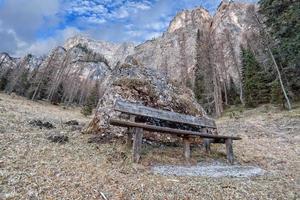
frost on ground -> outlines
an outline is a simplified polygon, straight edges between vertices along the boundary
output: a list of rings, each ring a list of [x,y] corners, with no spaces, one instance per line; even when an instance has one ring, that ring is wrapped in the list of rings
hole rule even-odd
[[[263,199],[299,199],[300,167],[300,108],[287,112],[271,107],[263,107],[234,114],[228,113],[217,121],[220,134],[239,135],[244,139],[240,141],[234,141],[235,162],[242,167],[249,166],[256,166],[266,171],[263,175],[244,178],[220,177],[216,178],[197,176],[179,176],[154,174],[151,169],[153,166],[170,165],[184,165],[184,159],[181,145],[156,145],[143,144],[141,163],[136,165],[131,162],[131,151],[127,149],[123,139],[112,141],[89,143],[91,137],[95,136],[80,133],[80,127],[92,120],[83,116],[78,108],[67,108],[51,105],[45,102],[33,102],[20,97],[9,96],[0,93],[0,199],[102,199],[106,198],[110,200],[119,199],[165,199]],[[212,145],[212,152],[209,156],[199,147],[193,148],[191,164],[219,162],[226,163],[225,149],[224,145]],[[50,129],[29,124],[34,120],[40,120],[44,123],[49,122],[56,128]],[[62,143],[52,142],[47,138],[51,136],[58,136],[67,137],[69,141]],[[78,123],[67,123],[75,119]]]
[[[251,166],[231,165],[226,165],[219,163],[214,163],[212,164],[200,164],[193,166],[182,166],[170,165],[154,166],[152,169],[155,174],[167,175],[184,176],[194,176],[211,177],[215,178],[226,177],[250,177],[262,175],[264,174],[264,170],[258,167]]]

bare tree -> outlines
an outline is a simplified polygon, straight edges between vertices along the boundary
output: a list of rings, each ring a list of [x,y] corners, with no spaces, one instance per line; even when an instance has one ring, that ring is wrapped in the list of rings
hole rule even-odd
[[[234,44],[232,43],[232,39],[231,39],[229,31],[226,29],[224,30],[226,38],[229,44],[228,46],[230,50],[230,54],[233,61],[233,64],[236,69],[237,73],[238,71],[239,82],[240,96],[240,100],[243,105],[245,105],[243,91],[243,90],[242,73],[238,63],[238,59],[234,49]]]
[[[216,59],[217,55],[215,55],[215,52],[217,52],[214,48],[211,41],[211,37],[209,35],[208,40],[208,44],[209,54],[208,54],[211,72],[211,77],[213,85],[212,87],[214,103],[215,110],[215,114],[218,118],[223,113],[224,107],[223,109],[222,90],[220,78],[220,75],[219,75],[215,64],[214,59]]]
[[[52,53],[50,57],[46,63],[46,65],[41,68],[36,75],[36,81],[33,82],[37,82],[37,84],[34,90],[33,94],[31,98],[31,100],[35,100],[36,96],[37,95],[39,91],[43,81],[45,80],[46,76],[51,76],[50,72],[52,67],[53,67],[52,65],[55,60],[55,53]]]
[[[228,79],[227,81],[228,74],[226,66],[225,68],[225,64],[224,59],[225,61],[224,55],[222,51],[224,48],[224,44],[225,43],[221,42],[221,47],[219,51],[215,50],[212,52],[218,52],[218,54],[216,56],[221,63],[221,67],[219,69],[221,70],[221,74],[223,78],[222,82],[223,92],[224,90],[225,105],[228,105],[228,96],[227,87]],[[217,69],[215,72],[217,73]],[[220,84],[221,84],[221,80],[220,80]],[[213,48],[213,47],[214,46],[210,47]],[[230,83],[229,86],[230,88]],[[219,78],[220,79],[220,76]]]
[[[67,75],[70,70],[70,67],[68,71],[65,70],[67,70],[72,58],[71,59],[72,54],[71,56],[72,51],[69,50],[64,57],[62,63],[56,73],[53,80],[52,79],[52,84],[50,84],[50,86],[48,94],[47,100],[51,101],[54,95],[57,90],[58,87],[62,82],[64,76],[68,76]]]
[[[198,30],[196,40],[196,58],[195,75],[196,73],[195,80],[195,91],[196,95],[202,104],[205,110],[210,114],[215,114],[216,116],[220,116],[223,110],[223,105],[221,91],[219,75],[217,74],[216,67],[213,63],[216,55],[215,55],[212,44],[210,35],[208,33]]]
[[[19,61],[16,67],[12,72],[12,73],[9,78],[10,80],[7,86],[6,85],[6,90],[9,94],[12,93],[21,79],[21,76],[25,74],[28,69],[26,69],[26,67],[30,59],[31,55],[28,55],[23,58],[23,59]]]
[[[220,80],[217,72],[215,68],[212,69],[214,69],[213,72],[213,76],[214,90],[214,94],[213,92],[214,97],[215,113],[217,117],[221,116],[221,115],[223,112],[223,104],[221,90],[220,84]]]
[[[281,73],[279,69],[279,67],[277,63],[270,47],[271,39],[270,35],[269,35],[259,17],[255,12],[254,15],[257,22],[258,27],[262,30],[263,34],[262,35],[262,39],[267,49],[275,68],[280,84],[281,88],[285,98],[288,108],[288,110],[291,110],[292,107],[290,101],[283,83]]]

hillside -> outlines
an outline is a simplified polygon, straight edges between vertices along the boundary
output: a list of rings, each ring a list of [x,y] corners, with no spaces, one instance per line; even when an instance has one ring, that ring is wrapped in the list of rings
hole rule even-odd
[[[47,198],[60,199],[100,199],[104,196],[108,199],[225,199],[299,199],[299,177],[300,111],[299,107],[290,112],[281,110],[267,104],[256,109],[240,111],[236,109],[226,112],[224,116],[217,120],[219,131],[223,134],[237,134],[244,138],[233,145],[238,165],[243,166],[256,166],[261,168],[265,171],[264,175],[250,178],[232,178],[228,177],[214,178],[210,177],[166,176],[155,174],[152,170],[153,166],[168,164],[184,164],[180,145],[176,147],[165,145],[144,144],[141,164],[131,164],[130,154],[123,143],[123,139],[106,141],[98,139],[92,135],[81,134],[79,129],[91,119],[82,116],[77,108],[68,109],[52,105],[45,102],[32,102],[22,97],[0,94],[0,167],[1,171],[0,180],[0,199],[43,199]],[[224,146],[213,145],[213,154],[207,156],[200,147],[193,149],[193,164],[198,162],[212,164],[216,162],[225,163]],[[69,141],[64,144],[51,143],[47,138],[51,135],[58,135],[69,136]],[[53,124],[57,128],[51,129],[41,128],[28,124],[31,120],[39,120]],[[70,120],[75,120],[79,121],[79,126],[69,126],[64,123]]]

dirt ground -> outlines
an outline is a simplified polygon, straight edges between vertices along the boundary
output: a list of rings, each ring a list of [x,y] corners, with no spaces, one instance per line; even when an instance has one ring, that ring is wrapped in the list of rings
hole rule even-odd
[[[33,102],[23,98],[0,94],[0,199],[160,199],[300,199],[300,107],[289,112],[266,105],[253,110],[239,111],[229,111],[217,121],[220,134],[235,135],[240,135],[243,139],[234,143],[234,150],[237,163],[243,166],[257,166],[266,171],[265,175],[247,178],[239,178],[225,177],[219,178],[179,176],[164,176],[153,173],[151,169],[154,165],[185,164],[182,155],[182,147],[149,145],[144,143],[141,164],[133,164],[130,158],[131,154],[122,140],[105,143],[88,143],[90,135],[82,134],[79,129],[63,124],[69,120],[76,120],[82,125],[86,124],[90,119],[83,116],[77,108],[65,108],[48,104],[44,102]],[[214,145],[212,149],[213,153],[207,156],[200,147],[192,149],[192,164],[204,162],[226,162],[224,146]],[[37,119],[52,123],[56,128],[50,129],[31,126],[29,122]],[[60,134],[69,137],[69,141],[63,144],[50,142],[47,138],[53,134]]]

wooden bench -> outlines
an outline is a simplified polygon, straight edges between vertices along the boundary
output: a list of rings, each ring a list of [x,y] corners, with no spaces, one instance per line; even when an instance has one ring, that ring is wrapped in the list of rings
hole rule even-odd
[[[208,129],[217,129],[215,121],[204,117],[196,117],[177,113],[168,111],[160,110],[145,106],[126,102],[117,100],[114,106],[114,110],[130,116],[129,120],[114,119],[110,119],[109,122],[112,125],[128,128],[127,137],[127,144],[133,147],[133,162],[138,162],[140,158],[140,153],[142,144],[143,134],[143,130],[163,133],[174,134],[178,136],[183,138],[184,144],[184,155],[187,160],[191,157],[190,142],[190,137],[199,137],[204,138],[204,144],[205,148],[208,153],[210,152],[210,143],[221,143],[226,144],[226,152],[229,163],[233,164],[234,160],[232,145],[233,141],[242,139],[238,137],[228,136],[214,135],[209,133]],[[178,127],[187,127],[194,130],[184,130],[177,127],[176,128],[163,126],[158,125],[141,120],[141,119],[145,119],[157,121],[168,122],[174,125],[175,124],[180,126]]]

